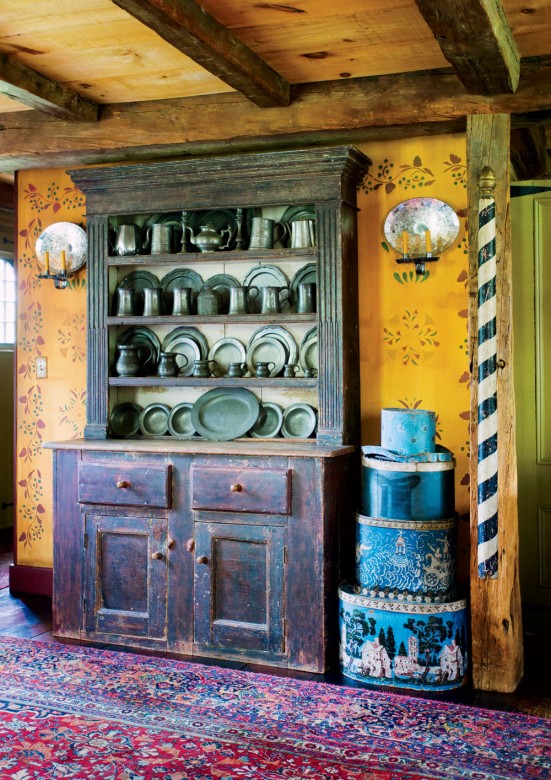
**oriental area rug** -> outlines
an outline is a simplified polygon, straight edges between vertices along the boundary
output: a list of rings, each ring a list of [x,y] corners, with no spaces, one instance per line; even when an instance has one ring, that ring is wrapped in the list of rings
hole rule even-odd
[[[551,777],[551,721],[386,693],[276,677],[138,655],[10,638],[0,640],[0,780],[34,780],[38,778],[81,778],[85,780],[174,780],[210,778],[251,780],[300,780],[486,780],[546,778]]]

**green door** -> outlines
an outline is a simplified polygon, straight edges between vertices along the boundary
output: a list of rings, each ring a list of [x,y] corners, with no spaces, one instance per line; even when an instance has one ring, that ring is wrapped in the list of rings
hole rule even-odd
[[[512,186],[511,210],[512,216],[514,325],[513,330],[517,451],[518,465],[518,488],[521,595],[523,604],[551,608],[551,188],[549,182],[524,182]]]

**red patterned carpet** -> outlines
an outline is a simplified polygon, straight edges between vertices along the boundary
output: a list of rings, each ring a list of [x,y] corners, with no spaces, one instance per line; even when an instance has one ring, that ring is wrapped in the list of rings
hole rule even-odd
[[[116,652],[0,638],[0,780],[32,780],[39,778],[81,778],[85,780],[199,780],[203,778],[255,780],[456,780],[547,779],[551,777],[551,721],[542,719],[353,688],[346,688]]]

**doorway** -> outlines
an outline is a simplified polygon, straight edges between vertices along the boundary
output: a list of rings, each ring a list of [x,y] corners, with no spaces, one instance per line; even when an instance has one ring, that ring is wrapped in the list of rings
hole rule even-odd
[[[551,187],[547,181],[515,183],[511,187],[512,246],[513,250],[513,323],[517,458],[518,466],[518,491],[521,595],[523,606],[523,621],[526,629],[551,630]]]

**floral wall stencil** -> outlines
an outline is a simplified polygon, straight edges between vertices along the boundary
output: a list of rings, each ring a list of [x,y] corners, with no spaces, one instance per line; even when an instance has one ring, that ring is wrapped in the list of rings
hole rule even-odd
[[[437,413],[438,442],[452,450],[456,459],[456,508],[460,516],[458,575],[462,582],[468,578],[469,448],[469,364],[467,346],[468,275],[466,163],[465,139],[461,134],[364,144],[360,147],[374,162],[358,190],[360,346],[361,356],[362,444],[380,444],[380,409],[386,407],[431,409]],[[388,213],[401,202],[413,197],[431,197],[447,202],[459,217],[460,231],[456,240],[437,263],[427,264],[425,274],[417,275],[413,266],[396,264],[397,253],[386,243],[383,227]]]
[[[37,274],[42,270],[35,255],[35,242],[42,231],[52,223],[64,221],[84,225],[85,197],[73,184],[65,172],[57,170],[22,171],[18,175],[18,206],[17,215],[18,313],[16,403],[16,501],[17,561],[19,565],[52,566],[52,452],[42,447],[44,441],[73,438],[82,435],[85,421],[86,381],[85,375],[86,331],[85,297],[86,281],[85,268],[71,278],[66,290],[56,290],[51,281],[38,279]],[[41,380],[36,379],[35,362],[37,356],[46,356],[48,376]]]

